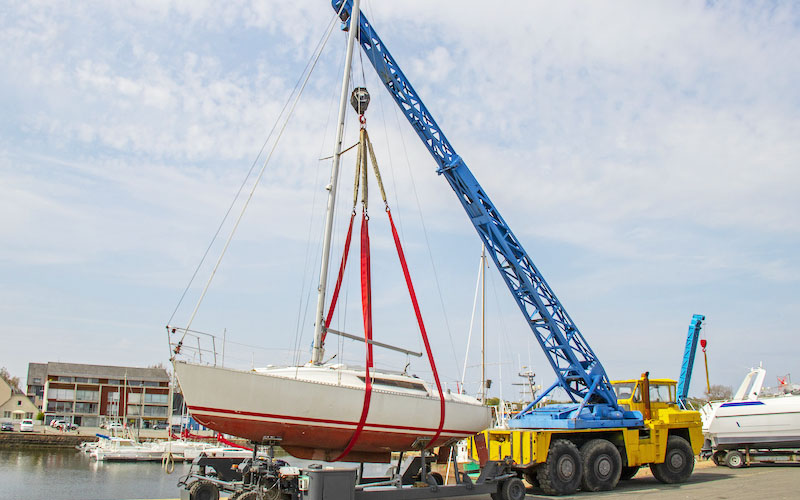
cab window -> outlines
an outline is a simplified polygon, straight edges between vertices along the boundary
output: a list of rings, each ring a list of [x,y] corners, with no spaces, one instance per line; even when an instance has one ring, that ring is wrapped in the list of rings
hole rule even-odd
[[[675,389],[673,384],[655,384],[651,383],[650,388],[650,398],[651,402],[671,403],[675,403]]]
[[[618,399],[630,399],[636,385],[636,383],[622,383],[612,384]]]

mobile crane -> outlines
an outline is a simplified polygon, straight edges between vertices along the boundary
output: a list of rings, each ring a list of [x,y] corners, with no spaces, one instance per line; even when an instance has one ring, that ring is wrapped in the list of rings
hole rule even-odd
[[[517,474],[549,494],[569,494],[580,488],[593,491],[613,489],[619,479],[635,473],[641,465],[649,464],[655,478],[668,483],[684,482],[690,476],[694,466],[694,457],[703,445],[699,412],[680,410],[675,397],[675,380],[650,380],[645,373],[640,380],[611,382],[598,358],[483,188],[453,147],[366,17],[361,13],[358,18],[357,41],[389,93],[437,163],[437,173],[444,177],[456,194],[556,374],[556,381],[521,412],[508,422],[510,429],[488,429],[474,438],[473,447],[482,464],[492,460],[510,459]],[[566,392],[572,403],[537,408],[537,404],[559,386]],[[345,25],[350,20],[353,0],[332,0],[332,5]]]

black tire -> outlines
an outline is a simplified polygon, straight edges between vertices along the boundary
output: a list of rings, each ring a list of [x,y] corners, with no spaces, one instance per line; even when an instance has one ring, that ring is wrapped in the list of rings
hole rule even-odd
[[[539,484],[536,469],[533,465],[524,470],[523,475],[524,479],[532,486],[538,488]]]
[[[725,457],[725,465],[730,468],[741,468],[746,465],[744,456],[741,452],[734,450],[730,450]]]
[[[623,466],[621,470],[620,476],[620,480],[629,480],[633,478],[638,472],[641,466]]]
[[[501,488],[502,496],[502,500],[524,500],[526,489],[523,481],[515,476],[504,481]]]
[[[259,500],[258,492],[255,490],[249,490],[251,491],[241,492],[241,493],[237,498],[237,500]]]
[[[711,459],[715,465],[720,466],[725,464],[725,452],[721,451],[716,451],[712,454]]]
[[[658,481],[668,484],[680,483],[684,482],[691,476],[694,466],[694,456],[693,451],[689,443],[683,438],[676,436],[669,436],[667,443],[667,449],[665,455],[664,463],[654,463],[650,465],[651,472]]]
[[[427,475],[435,481],[436,485],[442,485],[444,484],[444,480],[443,476],[439,473],[437,472],[433,472]]]
[[[191,500],[219,500],[219,489],[215,483],[208,481],[200,480],[193,483],[189,491],[189,496]]]
[[[537,479],[543,492],[549,495],[562,495],[576,492],[581,483],[583,473],[581,456],[579,450],[572,442],[559,438],[551,443],[546,462],[537,468]]]
[[[604,439],[594,439],[584,444],[580,450],[582,461],[583,474],[581,484],[583,491],[595,492],[612,490],[619,482],[622,466],[622,460],[618,449],[610,442]]]

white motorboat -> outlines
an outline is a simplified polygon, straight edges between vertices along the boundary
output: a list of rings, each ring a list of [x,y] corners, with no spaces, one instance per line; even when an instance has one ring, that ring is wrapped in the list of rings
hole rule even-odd
[[[704,434],[714,450],[738,449],[746,447],[755,448],[800,448],[800,395],[789,395],[765,396],[761,393],[766,372],[762,367],[751,369],[731,401],[711,402],[700,408]]]
[[[90,457],[98,461],[156,461],[161,460],[164,453],[164,447],[159,443],[140,443],[128,438],[122,438],[112,437],[105,440],[101,440],[95,448],[90,451]]]

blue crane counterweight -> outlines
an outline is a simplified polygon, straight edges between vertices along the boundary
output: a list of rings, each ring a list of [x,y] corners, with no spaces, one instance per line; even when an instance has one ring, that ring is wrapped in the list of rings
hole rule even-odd
[[[556,382],[508,423],[511,427],[530,428],[566,428],[635,427],[643,424],[640,412],[626,410],[618,405],[615,393],[602,365],[546,281],[476,179],[452,146],[365,16],[361,13],[358,17],[359,29],[356,35],[364,52],[385,86],[437,163],[437,172],[445,177],[463,206],[556,374]],[[563,388],[573,404],[550,405],[543,409],[534,409],[535,404],[557,387]],[[332,4],[347,28],[352,8],[351,0],[333,0]]]

